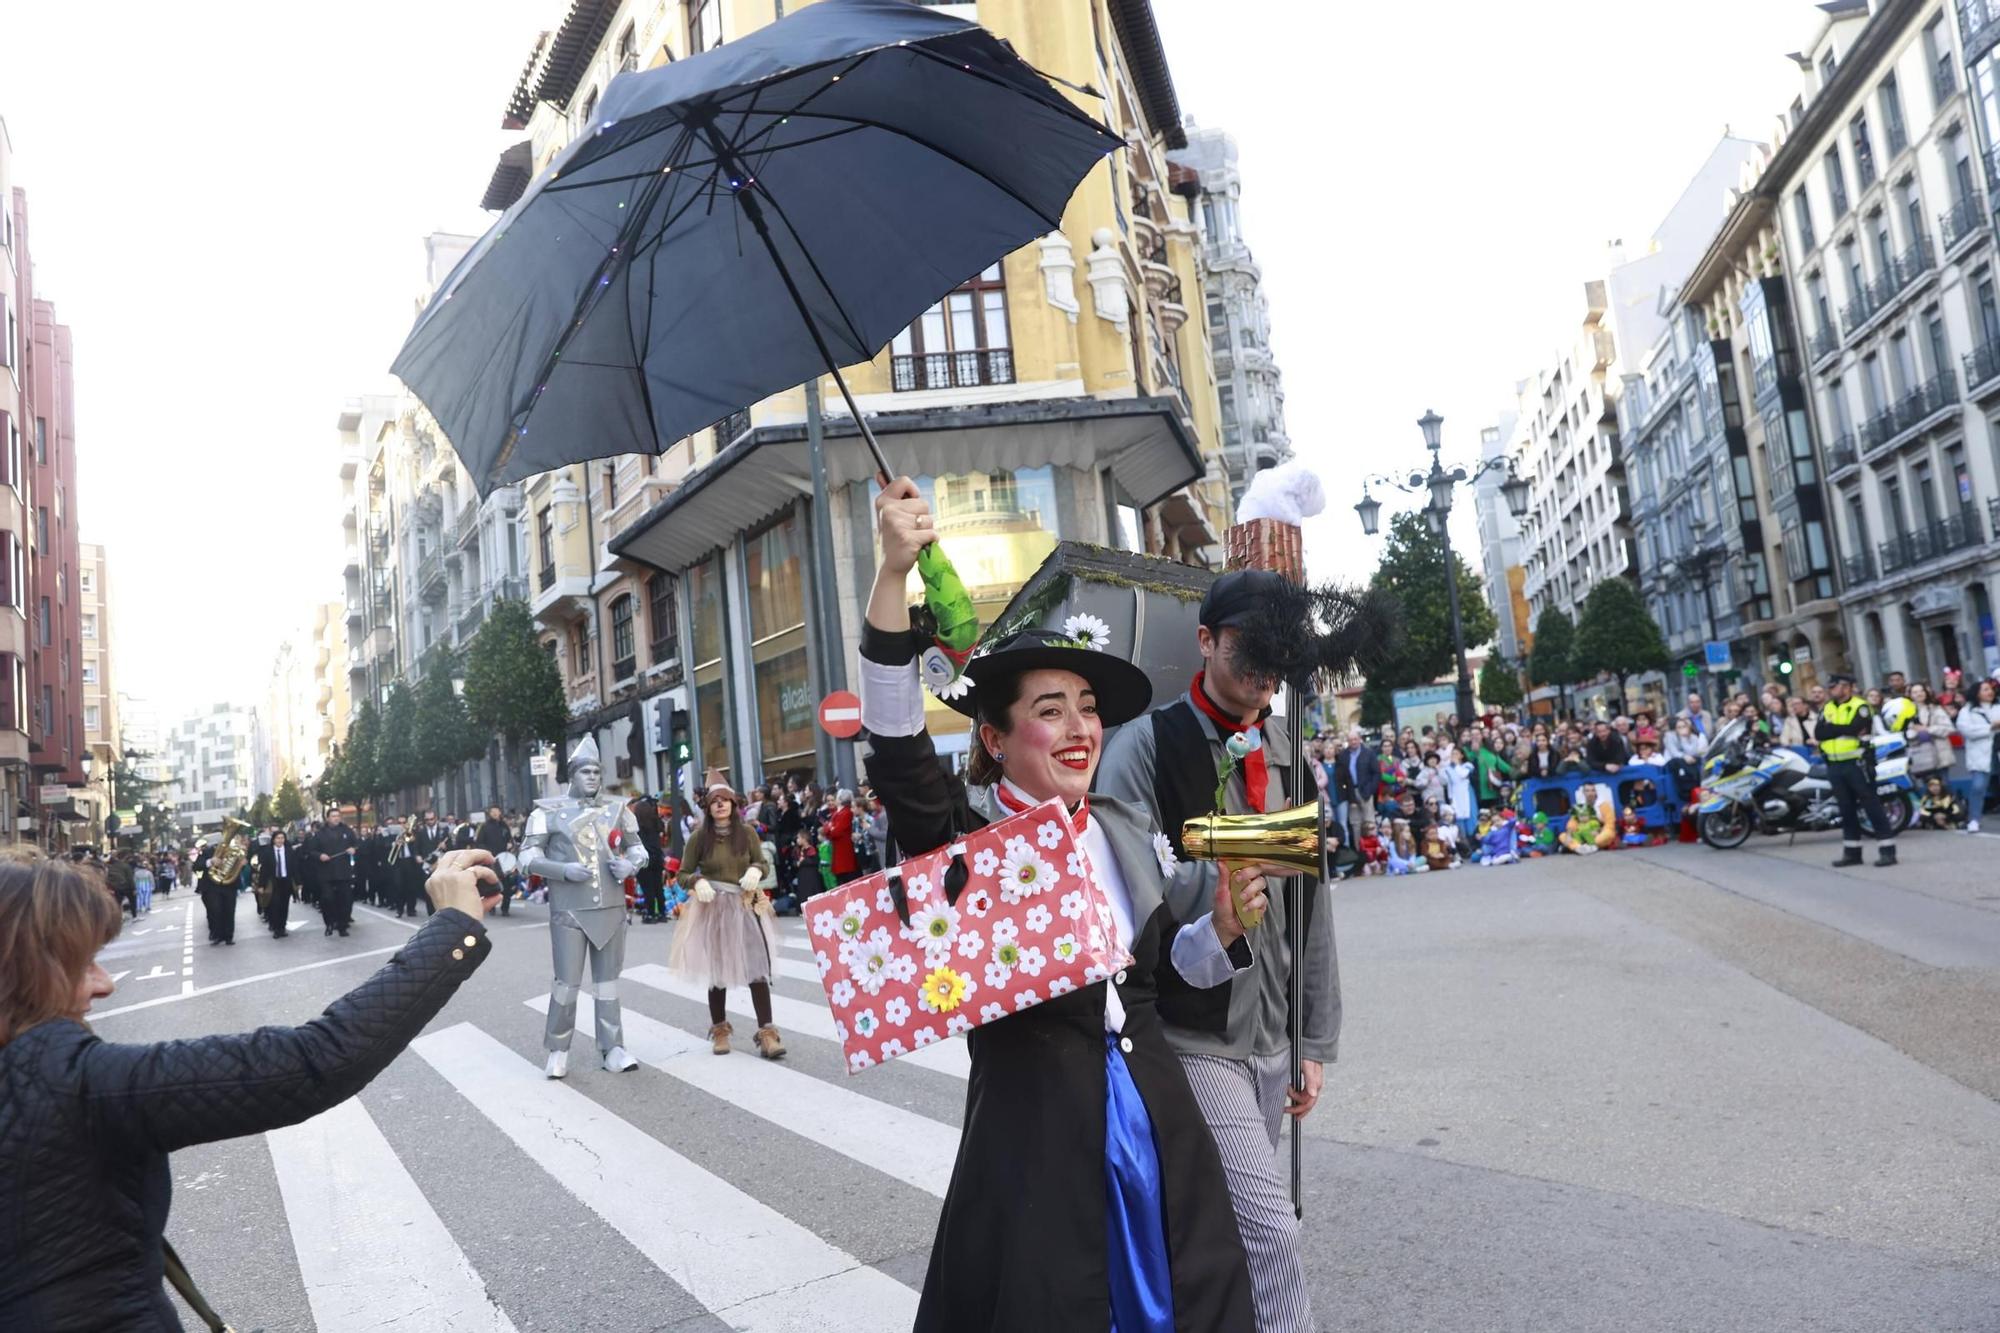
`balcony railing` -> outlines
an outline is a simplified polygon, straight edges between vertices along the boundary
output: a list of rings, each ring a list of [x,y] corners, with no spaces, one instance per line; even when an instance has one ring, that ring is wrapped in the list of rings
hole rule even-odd
[[[478,630],[485,618],[486,611],[485,602],[476,600],[472,602],[460,616],[457,623],[458,633],[461,641],[470,639]]]
[[[492,583],[489,593],[490,600],[526,600],[528,595],[527,578],[519,574],[500,578]]]
[[[1907,533],[1902,533],[1879,545],[1880,566],[1884,576],[1914,567],[1954,552],[1980,546],[1984,538],[1977,511],[1973,506],[1966,505],[1958,512]]]
[[[1958,0],[1957,9],[1964,58],[1968,66],[1974,65],[1989,50],[2000,43],[2000,4],[1989,0]]]
[[[545,564],[540,567],[539,576],[539,590],[546,591],[554,585],[556,577],[556,568],[554,564]]]
[[[1885,127],[1886,144],[1889,158],[1893,159],[1907,148],[1909,142],[1906,128],[1900,120],[1890,120]]]
[[[1894,438],[1899,431],[1897,406],[1892,404],[1875,415],[1867,418],[1862,422],[1857,433],[1864,454],[1884,445]]]
[[[1839,338],[1831,326],[1818,328],[1808,338],[1809,359],[1815,364],[1834,354],[1839,348]]]
[[[1955,201],[1952,208],[1939,216],[1940,231],[1945,249],[1949,251],[1978,233],[1986,224],[1982,200],[1975,195],[1969,195]]]
[[[475,538],[479,528],[479,505],[477,500],[463,505],[455,517],[451,530],[451,543],[454,548],[462,547]]]
[[[420,556],[418,568],[418,583],[420,595],[428,597],[442,594],[445,589],[445,573],[441,552],[435,550]]]
[[[1913,429],[1934,414],[1955,406],[1957,402],[1956,375],[1947,370],[1913,390],[1898,402],[1895,409],[1898,433]]]
[[[1850,337],[1881,308],[1874,301],[1877,284],[1868,284],[1843,306],[1842,321],[1844,332]]]
[[[1974,350],[1963,357],[1963,362],[1967,391],[1973,392],[1986,387],[2000,377],[2000,339],[1976,344]]]
[[[1015,380],[1010,348],[893,356],[892,361],[893,389],[899,391],[1008,384]]]
[[[718,443],[722,447],[726,447],[750,432],[752,428],[752,418],[748,409],[743,409],[733,413],[718,425],[719,439]]]
[[[2000,497],[1989,498],[1988,505],[1988,512],[1989,530],[2000,539]]]
[[[1874,581],[1875,576],[1872,560],[1866,552],[1861,554],[1845,557],[1842,563],[1842,579],[1844,588],[1852,589]]]
[[[1936,103],[1940,105],[1956,93],[1958,89],[1958,82],[1955,64],[1951,53],[1943,53],[1938,58],[1932,73],[1931,80]]]
[[[1858,457],[1855,438],[1852,433],[1844,433],[1831,442],[1826,449],[1827,464],[1830,472],[1838,472],[1857,463]]]

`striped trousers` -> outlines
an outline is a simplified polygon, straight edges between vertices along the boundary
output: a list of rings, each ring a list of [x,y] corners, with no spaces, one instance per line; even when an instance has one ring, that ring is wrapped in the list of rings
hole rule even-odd
[[[1288,1054],[1242,1060],[1183,1053],[1178,1056],[1218,1148],[1247,1257],[1259,1333],[1310,1333],[1315,1327],[1298,1251],[1299,1225],[1277,1157],[1290,1069]]]

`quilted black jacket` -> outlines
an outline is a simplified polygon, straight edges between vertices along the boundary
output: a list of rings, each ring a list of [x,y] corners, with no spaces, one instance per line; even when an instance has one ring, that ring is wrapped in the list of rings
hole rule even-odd
[[[391,1062],[440,1010],[491,949],[482,925],[449,908],[435,915],[378,973],[303,1026],[144,1045],[104,1043],[77,1021],[55,1020],[36,1025],[0,1049],[0,1329],[8,1333],[151,1333],[182,1328],[163,1284],[162,1240],[172,1193],[167,1153],[185,1146],[246,1135],[301,1122],[355,1094]]]

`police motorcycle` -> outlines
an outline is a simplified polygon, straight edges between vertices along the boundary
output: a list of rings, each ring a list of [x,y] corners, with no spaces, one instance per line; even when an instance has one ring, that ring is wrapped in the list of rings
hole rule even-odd
[[[1838,829],[1841,820],[1824,761],[1772,743],[1770,738],[1737,718],[1718,731],[1704,753],[1696,809],[1700,838],[1711,847],[1727,850],[1742,846],[1753,831],[1769,835]],[[1894,838],[1911,824],[1916,797],[1908,771],[1907,743],[1900,733],[1872,737],[1872,757],[1847,762],[1870,763],[1891,826],[1885,836]],[[1863,811],[1861,821],[1866,829],[1870,818]]]

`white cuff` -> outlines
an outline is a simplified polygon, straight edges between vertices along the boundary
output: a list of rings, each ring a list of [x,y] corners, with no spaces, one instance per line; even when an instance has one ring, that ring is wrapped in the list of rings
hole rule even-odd
[[[879,663],[862,656],[859,660],[859,689],[863,727],[873,735],[904,737],[915,736],[924,731],[924,691],[917,661],[896,665]]]
[[[1234,966],[1213,927],[1213,913],[1209,913],[1181,928],[1173,941],[1170,954],[1175,969],[1190,986],[1203,989],[1218,985],[1249,969],[1249,965],[1239,969]]]

